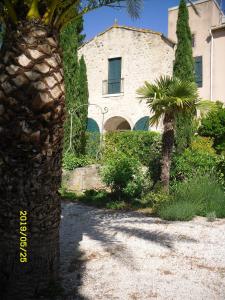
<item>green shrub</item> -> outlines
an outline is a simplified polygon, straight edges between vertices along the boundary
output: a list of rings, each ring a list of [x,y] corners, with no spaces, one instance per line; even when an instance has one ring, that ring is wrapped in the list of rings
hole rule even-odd
[[[209,213],[215,212],[216,217],[225,217],[225,195],[222,187],[214,177],[205,175],[206,176],[200,175],[201,176],[196,176],[186,181],[177,183],[173,188],[172,193],[172,200],[159,208],[159,215],[163,218],[171,220],[189,220],[196,215],[205,216]]]
[[[181,155],[174,155],[173,157],[171,169],[171,176],[172,180],[183,180],[196,176],[196,174],[206,174],[211,173],[216,170],[217,162],[217,155],[215,154],[209,153],[205,151],[204,150],[187,148]]]
[[[100,208],[101,207],[105,207],[108,201],[110,201],[109,194],[108,192],[103,190],[99,191],[93,190],[87,190],[81,198],[80,200],[83,202]]]
[[[171,172],[172,185],[178,180],[185,180],[191,178],[200,174],[213,174],[220,183],[225,187],[225,160],[223,155],[217,155],[213,147],[213,140],[210,138],[197,136],[194,139],[190,147],[185,150],[182,154],[175,154],[172,161]]]
[[[65,153],[63,157],[63,168],[66,170],[73,170],[78,167],[82,167],[90,164],[93,163],[93,160],[85,156],[79,157],[78,157],[73,153]]]
[[[111,188],[113,192],[119,196],[132,197],[132,198],[140,195],[142,188],[143,176],[141,170],[141,166],[137,159],[127,156],[123,153],[115,152],[111,157],[106,160],[101,173],[102,179],[105,184]]]
[[[222,155],[220,155],[219,157],[218,155],[216,167],[216,172],[218,180],[224,187],[225,190],[225,157]]]
[[[192,219],[195,215],[196,211],[195,204],[186,201],[182,203],[178,202],[175,202],[160,209],[159,214],[159,215],[162,219],[174,221],[178,220],[181,221],[187,221]]]
[[[159,191],[158,192],[154,192],[152,191],[143,196],[141,200],[142,205],[146,207],[150,207],[153,209],[153,213],[154,212],[158,211],[159,208],[169,202],[171,197],[169,195]]]
[[[127,208],[127,203],[123,201],[111,201],[106,204],[106,208],[116,210],[123,210]]]
[[[155,152],[155,147],[157,143],[160,143],[160,134],[156,132],[148,131],[128,131],[124,132],[110,132],[105,135],[105,140],[104,157],[105,159],[109,158],[112,154],[116,152],[123,153],[128,156],[134,157],[140,161],[144,166],[149,166],[149,160],[154,156]]]
[[[159,180],[160,172],[161,146],[161,136],[159,133],[150,131],[129,131],[125,132],[110,132],[105,135],[105,145],[103,155],[103,160],[106,160],[116,153],[121,153],[121,152],[130,157],[136,158],[143,165],[149,168],[149,173],[154,183]]]
[[[193,150],[199,152],[204,152],[213,155],[216,153],[214,148],[213,147],[213,139],[209,137],[206,137],[196,136],[193,140],[190,147]]]
[[[202,136],[210,137],[214,139],[214,146],[216,150],[220,153],[225,151],[225,108],[223,108],[223,104],[221,103],[217,103],[217,109],[211,112],[201,121],[201,125],[199,128],[198,133]]]

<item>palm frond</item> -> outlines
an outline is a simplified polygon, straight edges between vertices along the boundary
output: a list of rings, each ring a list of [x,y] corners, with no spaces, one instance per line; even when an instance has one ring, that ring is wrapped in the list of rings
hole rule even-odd
[[[209,100],[199,100],[196,104],[197,108],[203,116],[205,116],[212,111],[213,111],[217,109],[217,107],[216,103]]]
[[[152,84],[148,82],[145,82],[144,85],[137,90],[137,93],[142,100],[145,100],[150,109],[153,114],[153,116],[151,120],[152,124],[157,123],[157,119],[166,114],[174,115],[174,116],[180,113],[187,113],[187,114],[191,112],[196,113],[198,103],[200,103],[197,91],[196,83],[185,82],[175,77],[161,76]]]
[[[140,16],[140,12],[143,7],[143,0],[126,0],[127,10],[131,17],[136,18],[138,18]]]

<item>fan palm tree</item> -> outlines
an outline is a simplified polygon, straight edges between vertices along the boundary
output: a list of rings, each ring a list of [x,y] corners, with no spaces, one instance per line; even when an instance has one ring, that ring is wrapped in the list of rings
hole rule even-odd
[[[125,3],[130,14],[137,18],[142,0],[0,0],[0,21],[5,27],[4,41],[0,51],[0,291],[1,299],[37,299],[42,290],[47,288],[48,283],[58,279],[59,255],[59,242],[60,202],[58,191],[61,181],[61,164],[64,112],[64,90],[61,54],[59,47],[59,32],[69,22],[87,12],[102,6],[118,6]],[[27,218],[27,231],[20,234],[20,211],[25,211]],[[21,236],[23,243],[19,244]],[[28,235],[27,242],[24,234]]]
[[[158,125],[161,119],[163,123],[162,148],[161,173],[161,181],[162,187],[165,192],[169,192],[169,184],[170,172],[171,158],[174,144],[175,124],[176,118],[179,114],[188,115],[192,112],[197,116],[197,109],[208,109],[211,105],[209,101],[204,101],[199,99],[195,83],[186,82],[176,78],[172,78],[168,76],[162,76],[152,84],[146,82],[143,87],[139,88],[137,92],[142,99],[145,99],[153,115],[150,119],[150,125]]]

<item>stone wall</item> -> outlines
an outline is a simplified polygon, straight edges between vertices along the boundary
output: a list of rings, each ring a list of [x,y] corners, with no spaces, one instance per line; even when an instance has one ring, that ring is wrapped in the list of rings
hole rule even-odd
[[[80,192],[87,190],[95,189],[96,190],[105,188],[105,186],[102,182],[100,176],[100,166],[98,165],[91,165],[84,167],[74,169],[76,170],[70,171],[63,171],[63,184],[69,191]]]
[[[115,25],[82,46],[79,50],[79,56],[84,55],[85,60],[87,67],[87,71],[89,94],[89,103],[98,105],[103,108],[108,107],[108,112],[103,123],[103,129],[105,123],[111,118],[116,116],[123,117],[129,124],[132,130],[137,121],[145,116],[149,116],[150,112],[148,107],[144,101],[141,102],[136,93],[137,89],[143,85],[145,81],[152,82],[161,75],[172,75],[174,55],[174,44],[159,33],[148,30],[144,30],[133,28]],[[121,76],[124,80],[124,92],[119,94],[111,95],[103,95],[103,87],[102,82],[108,79],[108,59],[118,57],[122,58]],[[89,117],[97,121],[100,130],[102,130],[102,117],[99,108],[90,105],[89,110]],[[157,129],[153,127],[152,130]]]

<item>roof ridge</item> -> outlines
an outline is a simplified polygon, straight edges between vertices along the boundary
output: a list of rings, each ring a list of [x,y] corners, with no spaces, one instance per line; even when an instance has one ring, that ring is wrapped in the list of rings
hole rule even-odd
[[[130,30],[139,32],[146,33],[156,34],[170,42],[170,43],[175,44],[175,42],[164,35],[163,33],[151,30],[152,29],[146,29],[140,28],[129,26],[121,25],[117,24],[113,24],[113,25],[109,27],[102,32],[99,33],[92,38],[81,45],[78,49],[78,50],[84,46],[85,45],[89,43],[96,38],[104,34],[110,30],[114,28],[118,28]]]

